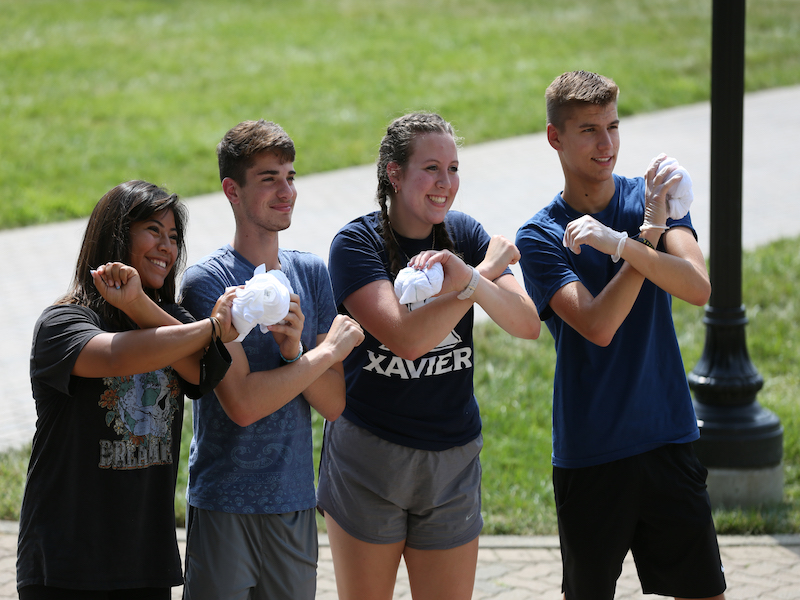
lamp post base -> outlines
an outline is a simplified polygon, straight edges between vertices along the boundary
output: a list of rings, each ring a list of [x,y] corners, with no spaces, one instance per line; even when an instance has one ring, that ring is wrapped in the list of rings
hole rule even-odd
[[[736,469],[708,468],[707,486],[712,508],[752,508],[764,505],[781,503],[783,495],[783,486],[784,480],[782,464],[776,466],[750,469]]]

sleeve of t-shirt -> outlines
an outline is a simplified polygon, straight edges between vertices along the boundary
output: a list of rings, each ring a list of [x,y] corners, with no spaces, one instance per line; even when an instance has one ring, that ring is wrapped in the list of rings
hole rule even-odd
[[[538,225],[529,223],[522,227],[517,233],[516,244],[521,254],[520,263],[525,287],[528,294],[534,302],[543,321],[552,316],[552,311],[549,307],[549,301],[560,288],[569,283],[580,280],[566,259],[563,245],[557,231],[546,229]]]
[[[219,278],[204,264],[197,264],[188,268],[184,274],[181,284],[181,306],[191,314],[197,321],[208,317],[217,301],[225,290],[225,283]]]
[[[680,226],[688,228],[693,234],[696,241],[698,238],[696,231],[693,226],[689,211],[685,216],[680,219],[675,220],[671,219],[667,219],[667,227],[670,228],[678,227]],[[663,235],[659,243],[662,243],[664,237]]]
[[[329,331],[333,321],[337,313],[336,305],[333,296],[333,291],[330,278],[329,273],[322,260],[317,260],[315,267],[315,276],[317,283],[317,334],[325,334]]]
[[[383,279],[390,280],[383,261],[381,250],[376,244],[375,238],[370,234],[368,228],[361,223],[354,222],[342,229],[334,238],[331,245],[328,265],[334,296],[334,301],[337,307],[341,305],[348,296],[371,282]]]
[[[95,336],[104,333],[99,317],[90,309],[73,305],[55,305],[45,310],[35,325],[32,346],[30,370],[31,379],[69,396],[70,388],[71,374],[78,357],[86,344]]]
[[[174,318],[185,324],[195,322],[196,320],[188,311],[178,304],[169,304],[162,306],[163,310]]]
[[[481,223],[472,217],[464,213],[454,211],[450,213],[449,229],[458,253],[463,253],[465,262],[472,266],[476,266],[484,260],[491,238]],[[511,268],[507,267],[501,275],[512,274]]]

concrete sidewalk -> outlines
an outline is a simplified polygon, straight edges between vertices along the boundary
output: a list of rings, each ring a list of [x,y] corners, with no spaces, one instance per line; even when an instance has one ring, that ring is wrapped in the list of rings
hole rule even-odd
[[[481,538],[473,600],[517,600],[560,599],[561,563],[557,536],[524,537],[512,536],[485,536]],[[722,536],[719,541],[728,585],[727,600],[800,600],[800,536]],[[14,571],[16,556],[16,523],[0,522],[0,600],[17,599]],[[321,600],[337,600],[332,560],[326,536],[320,538],[320,552],[316,599]],[[643,600],[654,597],[642,594],[631,555],[625,561],[615,596],[616,600]],[[402,562],[394,594],[394,600],[411,600],[406,570]],[[174,588],[172,596],[175,600],[181,599],[181,588]],[[182,553],[185,537],[184,530],[179,530]]]

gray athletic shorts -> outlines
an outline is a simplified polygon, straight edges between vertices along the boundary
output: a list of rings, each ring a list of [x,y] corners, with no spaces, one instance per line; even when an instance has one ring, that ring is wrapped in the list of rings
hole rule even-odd
[[[407,547],[424,550],[455,548],[474,540],[482,529],[480,482],[481,470],[479,455],[482,445],[482,435],[465,445],[442,451],[428,451],[406,447],[384,440],[342,417],[326,424],[317,498],[319,508],[330,515],[349,535],[367,543],[388,544],[406,540]]]
[[[187,529],[186,570],[183,598],[187,600],[259,600],[313,600],[316,592],[316,572],[318,553],[318,540],[315,513],[314,509],[282,514],[235,514],[205,510],[190,506],[189,524]]]

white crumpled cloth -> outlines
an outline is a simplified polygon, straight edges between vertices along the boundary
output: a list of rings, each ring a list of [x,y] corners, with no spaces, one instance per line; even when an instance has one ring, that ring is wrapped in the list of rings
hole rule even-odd
[[[426,300],[441,291],[444,277],[443,269],[440,263],[434,263],[430,268],[422,269],[416,269],[412,267],[407,267],[399,271],[394,283],[395,293],[401,304],[415,304]]]
[[[692,181],[686,169],[679,165],[677,160],[671,156],[663,160],[659,166],[659,173],[667,167],[674,165],[678,165],[676,169],[670,176],[665,183],[669,181],[678,174],[682,175],[682,180],[667,193],[667,203],[668,217],[674,220],[683,218],[688,212],[693,200]]]
[[[232,305],[232,321],[239,335],[235,341],[241,342],[255,326],[259,325],[262,333],[268,333],[267,327],[283,320],[289,312],[290,300],[290,295],[293,291],[290,282],[280,270],[271,270],[267,273],[265,265],[261,264],[254,271],[253,277],[246,281],[244,288],[238,289]]]

